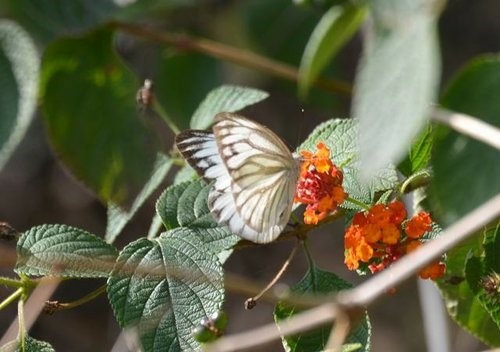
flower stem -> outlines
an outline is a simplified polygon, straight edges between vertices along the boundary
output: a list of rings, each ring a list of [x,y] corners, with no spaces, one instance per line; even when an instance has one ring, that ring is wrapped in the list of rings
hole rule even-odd
[[[174,133],[177,134],[181,131],[180,130],[176,123],[173,120],[166,112],[163,107],[158,101],[156,98],[153,103],[153,108],[154,110],[165,122]]]

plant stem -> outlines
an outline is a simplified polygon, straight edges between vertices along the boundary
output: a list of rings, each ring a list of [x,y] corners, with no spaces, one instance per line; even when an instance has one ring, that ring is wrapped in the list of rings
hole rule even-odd
[[[11,287],[18,288],[23,286],[23,282],[22,282],[19,280],[9,278],[5,277],[0,277],[0,285],[3,285]]]
[[[176,124],[170,116],[171,115],[167,114],[163,107],[158,101],[156,98],[153,103],[153,108],[154,110],[165,122],[174,133],[174,134],[178,134],[180,131],[179,127]]]
[[[296,82],[298,79],[298,71],[296,67],[261,56],[249,51],[236,48],[228,45],[213,41],[184,35],[161,32],[139,25],[116,21],[110,21],[109,26],[127,33],[178,48],[182,50],[188,50],[200,53],[250,68],[258,70],[262,72]],[[350,84],[339,80],[325,79],[320,78],[314,83],[318,88],[346,96],[350,97],[352,94],[352,88]]]
[[[17,299],[21,296],[22,296],[24,290],[23,288],[19,288],[4,300],[0,303],[0,310],[4,309],[6,307],[11,303]]]
[[[94,299],[106,291],[106,285],[103,285],[98,288],[90,293],[79,299],[72,302],[66,303],[60,303],[56,301],[50,301],[46,303],[51,308],[47,308],[51,313],[62,310],[71,309],[78,306],[82,305]]]

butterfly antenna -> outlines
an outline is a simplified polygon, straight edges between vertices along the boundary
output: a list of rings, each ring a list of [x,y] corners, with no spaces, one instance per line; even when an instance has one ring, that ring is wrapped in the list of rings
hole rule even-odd
[[[258,301],[270,288],[276,284],[276,283],[282,276],[292,261],[298,249],[298,244],[292,250],[284,263],[281,268],[278,272],[265,288],[255,296],[247,299],[245,302],[245,310],[249,310],[255,307]]]

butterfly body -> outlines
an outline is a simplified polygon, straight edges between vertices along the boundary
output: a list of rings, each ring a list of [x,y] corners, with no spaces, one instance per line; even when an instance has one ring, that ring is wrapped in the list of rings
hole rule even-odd
[[[299,169],[298,163],[284,142],[266,127],[244,117],[233,113],[218,113],[211,131],[191,130],[185,131],[176,136],[176,145],[180,152],[193,168],[208,182],[213,182],[208,199],[208,205],[212,213],[219,223],[227,225],[232,232],[246,239],[259,243],[271,242],[283,231],[291,213]]]

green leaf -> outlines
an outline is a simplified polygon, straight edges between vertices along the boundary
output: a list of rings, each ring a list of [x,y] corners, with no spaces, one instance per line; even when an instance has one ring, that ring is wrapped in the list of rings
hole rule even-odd
[[[201,346],[194,339],[192,331],[202,319],[220,310],[224,299],[222,267],[211,250],[187,229],[175,229],[163,234],[156,240],[140,239],[127,245],[120,253],[117,264],[108,281],[108,296],[116,318],[121,327],[133,327],[137,329],[144,351],[160,351],[166,348],[170,351],[201,351]]]
[[[227,85],[224,85],[211,91],[201,103],[191,118],[190,128],[195,129],[206,129],[212,124],[214,116],[220,112],[233,112],[241,110],[247,106],[255,104],[267,98],[269,94],[261,90],[243,87]]]
[[[330,8],[323,16],[315,28],[310,38],[304,51],[300,65],[298,83],[299,95],[305,97],[314,82],[319,76],[321,72],[329,63],[346,42],[350,40],[357,30],[365,17],[366,8],[349,3],[344,6],[335,6]]]
[[[18,259],[15,269],[16,273],[34,276],[47,276],[52,275],[64,277],[75,277],[84,278],[107,277],[112,269],[118,253],[115,248],[98,237],[83,230],[65,225],[42,225],[34,227],[22,234],[17,244]]]
[[[206,185],[204,181],[198,179],[169,187],[159,198],[156,205],[156,209],[167,229],[182,228],[189,228],[205,243],[216,253],[230,248],[240,240],[240,237],[232,234],[226,226],[220,226],[212,216],[208,207],[207,200],[211,185]]]
[[[135,97],[137,86],[134,76],[123,64],[112,49],[113,32],[106,30],[97,30],[83,37],[59,40],[48,47],[43,58],[42,71],[42,94],[44,119],[51,142],[57,153],[76,177],[82,180],[96,192],[103,201],[122,204],[133,199],[135,191],[140,189],[147,180],[153,167],[156,147],[154,140],[138,118]]]
[[[479,233],[469,240],[459,245],[447,253],[446,260],[446,277],[438,281],[438,285],[444,298],[448,312],[452,318],[464,329],[486,343],[491,346],[500,346],[500,334],[497,326],[486,309],[483,306],[478,296],[474,293],[466,279],[465,269],[467,260],[472,256],[480,256],[482,252],[482,242],[484,237],[484,233]]]
[[[154,192],[164,179],[172,165],[172,161],[169,157],[162,154],[158,154],[154,168],[149,180],[144,186],[141,191],[133,202],[130,209],[126,210],[116,204],[110,203],[108,206],[108,218],[105,239],[108,243],[113,243],[116,238],[130,220],[149,197]]]
[[[61,35],[67,36],[69,34],[74,35],[89,29],[106,20],[119,8],[115,1],[107,0],[96,1],[88,0],[74,0],[70,1],[62,0],[39,0],[35,1],[27,0],[7,0],[6,4],[11,15],[23,25],[33,35],[39,40],[46,43]]]
[[[430,192],[434,209],[443,224],[450,224],[489,199],[495,194],[500,193],[500,171],[499,152],[493,148],[480,142],[442,127],[438,131],[433,151],[432,160],[434,176]],[[456,77],[451,83],[444,94],[441,101],[442,105],[448,109],[465,113],[478,118],[494,126],[500,126],[500,103],[496,97],[500,94],[500,56],[484,56],[470,62]]]
[[[484,234],[483,251],[480,255],[472,256],[467,259],[465,271],[467,283],[472,291],[477,297],[482,306],[489,314],[491,318],[497,325],[497,333],[500,334],[500,297],[498,289],[493,292],[488,292],[483,285],[487,277],[493,277],[497,282],[500,271],[500,261],[497,254],[500,253],[500,222],[495,225],[487,229]]]
[[[317,295],[319,296],[329,294],[352,287],[352,285],[334,274],[317,268],[312,268],[300,282],[296,286],[292,288],[292,292],[298,295],[302,294]],[[302,351],[306,352],[315,351],[323,351],[326,347],[330,333],[332,329],[332,324],[305,333],[283,337],[284,350],[297,352]],[[367,314],[361,323],[348,337],[343,350],[357,346],[356,351],[370,351],[370,345],[371,327]],[[278,302],[274,310],[275,321],[279,323],[281,321],[289,318],[300,311],[297,307],[285,302]]]
[[[304,150],[308,150],[312,152],[316,152],[316,144],[323,141],[330,149],[330,153],[332,161],[341,168],[344,174],[344,179],[343,186],[349,196],[367,204],[372,203],[377,193],[391,189],[397,185],[397,176],[395,168],[390,166],[380,169],[376,175],[367,183],[361,181],[358,159],[359,151],[358,145],[356,144],[358,127],[356,120],[336,119],[332,119],[319,125],[302,144],[297,148],[297,152]],[[355,209],[359,207],[344,201],[343,206]]]
[[[27,33],[15,23],[1,18],[0,23],[0,92],[0,146],[0,170],[1,170],[23,137],[32,119],[36,105],[40,63],[35,45]]]
[[[415,137],[425,124],[431,104],[435,103],[440,71],[438,46],[436,40],[436,1],[418,0],[384,0],[368,2],[374,18],[373,38],[366,45],[365,54],[360,61],[356,78],[353,105],[353,115],[360,119],[360,157],[363,173],[369,177],[379,168],[389,163],[398,163],[407,151],[411,140]]]
[[[183,51],[172,53],[169,50],[161,56],[168,56],[160,62],[159,67],[158,79],[155,82],[155,90],[162,93],[156,96],[170,117],[174,120],[176,124],[181,130],[189,128],[191,116],[200,102],[205,98],[207,94],[214,86],[218,86],[223,80],[223,75],[221,62],[205,55]],[[186,84],[179,84],[184,81]]]
[[[409,176],[424,169],[428,167],[430,160],[431,156],[431,152],[433,144],[434,136],[431,125],[428,125],[417,138],[416,138],[411,147],[408,155],[398,167],[398,168],[405,176]]]
[[[25,336],[24,343],[24,348],[21,348],[19,340],[15,340],[8,343],[0,347],[0,352],[54,352],[55,350],[48,342],[37,340],[29,336]]]

